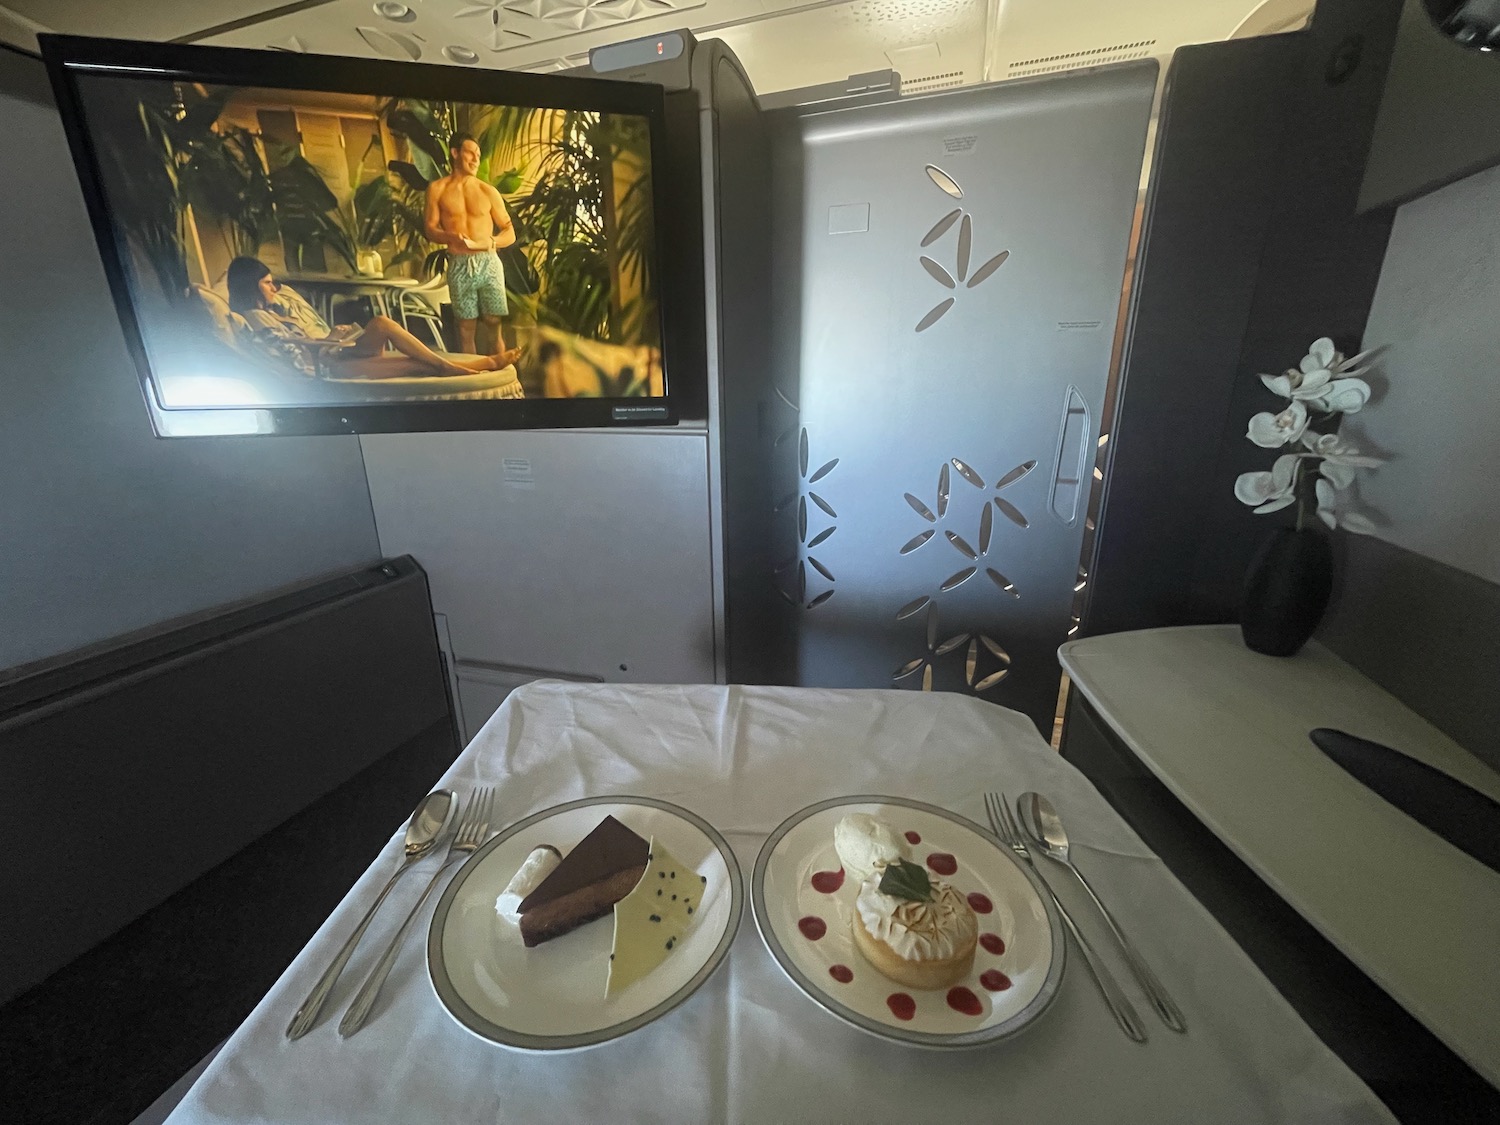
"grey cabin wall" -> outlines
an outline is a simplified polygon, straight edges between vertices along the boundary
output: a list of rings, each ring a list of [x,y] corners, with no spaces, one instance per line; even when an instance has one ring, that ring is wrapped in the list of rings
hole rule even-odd
[[[1358,505],[1378,524],[1375,536],[1340,536],[1340,586],[1319,638],[1472,752],[1500,770],[1500,698],[1493,685],[1500,662],[1500,521],[1494,512],[1500,489],[1500,299],[1500,174],[1500,168],[1482,171],[1398,209],[1362,345],[1381,349],[1371,377],[1377,395],[1361,413],[1348,417],[1342,430],[1362,447],[1389,459],[1358,480]]]
[[[64,136],[40,61],[0,49],[0,247],[0,537],[0,671],[380,556],[358,441],[355,437],[155,439],[117,320]]]

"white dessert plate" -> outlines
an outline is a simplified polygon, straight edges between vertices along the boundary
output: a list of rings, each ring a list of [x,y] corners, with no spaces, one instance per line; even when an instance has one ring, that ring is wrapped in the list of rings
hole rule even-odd
[[[660,1018],[692,995],[724,960],[737,930],[744,899],[741,874],[729,845],[707,822],[688,810],[650,798],[616,797],[574,801],[539,812],[508,828],[477,850],[458,872],[439,901],[429,929],[428,972],[439,1000],[459,1024],[483,1039],[515,1050],[550,1052],[579,1050],[617,1038]],[[609,814],[644,838],[658,840],[680,861],[705,878],[696,921],[675,951],[659,967],[615,997],[605,996],[614,920],[608,915],[533,949],[524,947],[518,927],[498,917],[494,903],[534,847],[551,843],[565,854],[591,831]]]
[[[795,813],[772,833],[760,851],[751,880],[755,923],[774,959],[798,987],[831,1014],[871,1034],[905,1044],[936,1049],[967,1048],[991,1043],[1017,1033],[1038,1017],[1055,999],[1063,974],[1065,951],[1061,921],[1034,874],[994,837],[971,822],[935,806],[889,796],[854,796],[821,802]],[[836,889],[826,890],[842,869],[834,844],[834,828],[847,813],[870,813],[907,838],[910,858],[969,898],[978,918],[981,940],[972,971],[951,990],[916,990],[884,977],[857,951],[851,934],[859,883],[848,875]]]

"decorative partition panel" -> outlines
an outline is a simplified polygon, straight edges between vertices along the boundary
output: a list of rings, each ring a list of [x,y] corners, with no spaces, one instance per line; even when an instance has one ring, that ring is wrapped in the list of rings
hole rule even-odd
[[[1055,650],[1068,633],[1100,409],[1106,388],[1156,70],[1150,63],[848,108],[811,107],[772,114],[773,374],[762,439],[770,444],[774,560],[761,579],[778,589],[795,639],[791,679],[800,684],[961,690],[1022,710],[1050,732],[1059,676]]]

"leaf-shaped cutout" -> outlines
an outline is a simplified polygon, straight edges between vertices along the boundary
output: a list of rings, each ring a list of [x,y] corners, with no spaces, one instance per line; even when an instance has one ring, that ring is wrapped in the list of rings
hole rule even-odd
[[[937,514],[940,518],[945,515],[950,495],[950,477],[948,464],[944,463],[941,467],[937,489]]]
[[[981,634],[979,638],[984,647],[989,650],[991,654],[995,656],[1008,666],[1012,663],[1011,657],[999,644],[991,638]]]
[[[935,655],[942,656],[962,646],[970,640],[970,634],[962,633],[948,639],[937,646],[935,650]]]
[[[835,458],[826,463],[815,471],[809,478],[809,483],[815,483],[830,473],[839,463],[839,459]]]
[[[930,310],[917,325],[915,331],[919,333],[930,327],[949,311],[955,302],[955,298],[949,297]]]
[[[899,554],[904,555],[910,553],[923,545],[936,534],[933,529],[928,529],[915,536],[900,548]]]
[[[1009,669],[1001,669],[979,681],[974,687],[975,692],[982,692],[996,685],[1004,679],[1009,673]]]
[[[1001,497],[994,497],[993,502],[1003,515],[1019,527],[1024,529],[1029,527],[1029,522],[1026,518],[1013,504]]]
[[[794,501],[799,499],[798,493],[794,492],[785,495],[776,502],[773,511],[779,513],[787,509]]]
[[[808,433],[806,428],[802,428],[799,440],[799,473],[805,477],[807,473],[809,452]]]
[[[978,639],[973,637],[969,643],[965,661],[965,676],[967,684],[972,687],[974,683],[977,669]]]
[[[774,567],[772,573],[776,575],[780,575],[788,573],[798,560],[798,556],[793,555],[788,557],[779,564]]]
[[[981,265],[967,281],[966,288],[973,288],[987,279],[1004,264],[1010,255],[1010,251],[1004,250]]]
[[[980,520],[979,541],[979,554],[984,555],[988,554],[991,544],[993,529],[993,508],[987,504],[981,512]]]
[[[773,389],[777,397],[788,407],[794,411],[799,411],[798,405],[778,386],[774,386]]]
[[[1004,475],[995,485],[996,490],[1002,489],[1014,483],[1026,475],[1037,466],[1037,460],[1030,460],[1015,467]]]
[[[964,479],[977,488],[984,489],[984,482],[982,476],[970,466],[957,457],[951,459],[951,463]]]
[[[927,164],[925,170],[932,182],[947,194],[956,199],[960,199],[964,196],[962,189],[954,179],[935,165]]]
[[[895,618],[898,622],[914,615],[928,605],[931,599],[927,596],[923,595],[901,607],[896,613]]]
[[[783,431],[777,435],[773,443],[773,448],[779,448],[783,446],[788,439],[795,435],[797,431],[795,427]]]
[[[970,566],[952,575],[942,583],[940,589],[944,592],[951,591],[964,583],[977,572],[977,568]]]
[[[806,599],[806,567],[804,563],[799,563],[798,570],[798,602]]]
[[[828,569],[814,557],[809,556],[808,563],[830,582],[837,581]]]
[[[963,213],[962,209],[954,209],[937,222],[922,239],[920,247],[928,247],[950,229]]]
[[[897,670],[893,675],[893,679],[901,679],[914,673],[926,663],[926,656],[914,659],[908,662]]]
[[[798,506],[798,518],[799,542],[805,542],[807,530],[807,507],[805,498],[800,498]]]
[[[922,688],[923,692],[931,692],[933,689],[933,668],[930,663],[923,669]]]
[[[796,599],[784,589],[777,585],[777,592],[790,604],[794,606],[799,604],[798,599]]]
[[[935,523],[937,518],[927,507],[923,502],[910,493],[905,493],[904,497],[910,506],[921,516],[929,522]]]
[[[818,595],[809,602],[806,608],[810,610],[824,603],[834,595],[835,591],[831,589]]]
[[[902,621],[910,616],[914,616],[922,611],[932,599],[923,594],[914,601],[909,601],[895,611],[895,620]]]
[[[986,568],[986,573],[998,588],[1016,598],[1020,596],[1013,583],[1001,573],[991,568]]]
[[[807,544],[808,548],[816,547],[832,536],[837,530],[837,526],[830,526],[812,538]]]
[[[956,288],[956,282],[944,267],[932,259],[926,256],[921,256],[919,261],[928,274],[941,284],[950,289]]]
[[[936,602],[928,604],[925,633],[927,646],[930,651],[935,647],[937,639],[938,620]]]
[[[961,221],[958,244],[957,271],[958,279],[962,281],[967,276],[972,250],[972,218],[966,213]]]
[[[832,518],[837,518],[837,513],[829,503],[816,493],[809,492],[808,497],[823,511]]]
[[[968,559],[975,560],[979,557],[977,554],[962,537],[951,531],[945,531],[945,535],[955,548]]]

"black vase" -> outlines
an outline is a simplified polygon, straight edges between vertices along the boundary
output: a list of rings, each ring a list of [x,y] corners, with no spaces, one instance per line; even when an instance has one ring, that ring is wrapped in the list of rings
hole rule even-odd
[[[1332,592],[1333,562],[1330,542],[1320,528],[1279,528],[1258,551],[1246,575],[1240,614],[1243,641],[1250,650],[1273,656],[1290,656],[1298,652],[1312,635],[1326,610]]]

